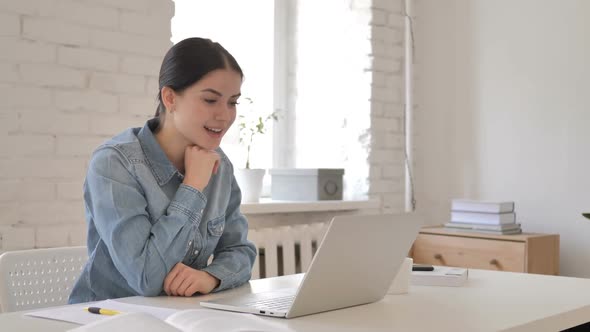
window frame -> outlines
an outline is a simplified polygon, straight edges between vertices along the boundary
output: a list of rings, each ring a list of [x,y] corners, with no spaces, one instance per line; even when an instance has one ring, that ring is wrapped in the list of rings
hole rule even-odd
[[[274,0],[274,58],[273,73],[274,77],[273,106],[279,117],[279,121],[274,121],[273,126],[273,156],[272,168],[286,168],[295,166],[295,152],[294,148],[295,140],[295,125],[293,109],[289,107],[289,84],[288,80],[289,62],[293,55],[295,50],[289,43],[293,39],[292,20],[293,1],[285,0]]]

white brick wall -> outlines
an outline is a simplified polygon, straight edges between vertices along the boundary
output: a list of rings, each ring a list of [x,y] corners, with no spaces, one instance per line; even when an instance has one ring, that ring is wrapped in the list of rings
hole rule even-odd
[[[114,93],[125,93],[140,94],[145,92],[145,86],[146,84],[145,77],[137,75],[114,74],[98,73],[95,72],[90,79],[90,88],[92,89]]]
[[[89,114],[84,114],[64,113],[48,109],[46,110],[29,110],[23,111],[20,115],[20,124],[22,132],[37,134],[80,134],[82,135],[88,133],[90,126]]]
[[[75,200],[80,198],[80,193],[83,187],[83,181],[81,180],[79,181],[71,182],[67,182],[57,183],[57,198],[67,200]]]
[[[94,69],[99,71],[116,72],[118,71],[119,63],[119,57],[117,54],[108,52],[85,48],[81,48],[68,46],[60,46],[57,51],[58,63],[62,65],[85,69]]]
[[[20,17],[15,14],[1,13],[0,16],[0,36],[18,36],[20,33]]]
[[[52,18],[35,18],[23,17],[23,37],[32,40],[55,43],[69,45],[88,45],[90,36],[90,29],[86,27]]]
[[[92,115],[90,123],[90,134],[102,136],[112,136],[127,128],[135,126],[139,123],[142,125],[148,117],[144,116],[140,117],[126,114],[106,115]],[[154,109],[150,109],[149,112],[150,117],[153,116]]]
[[[40,108],[52,106],[52,93],[50,89],[34,87],[31,85],[0,84],[0,95],[3,99],[3,103],[2,107],[7,109],[3,112],[13,111],[17,108],[28,107],[38,107]]]
[[[56,51],[57,47],[56,45],[47,44],[37,41],[24,40],[16,36],[14,37],[0,37],[0,42],[2,45],[2,52],[0,52],[0,60],[4,63],[55,63],[57,55]]]
[[[128,56],[122,57],[121,66],[121,71],[125,73],[143,75],[158,76],[161,64],[161,59],[154,57]]]
[[[403,121],[403,94],[404,78],[402,69],[403,57],[403,16],[401,15],[403,0],[373,0],[371,8],[372,14],[371,26],[372,64],[369,69],[372,74],[371,105],[371,149],[369,159],[371,165],[369,179],[370,187],[369,191],[370,197],[380,197],[382,204],[382,212],[402,212],[404,207],[404,183],[405,179]]]
[[[53,87],[76,88],[83,88],[86,84],[86,73],[81,70],[71,69],[53,64],[20,64],[19,66],[23,84],[24,83],[33,85]]]
[[[14,64],[2,63],[0,65],[0,83],[8,83],[15,82],[19,81],[20,77],[18,70],[18,66]]]
[[[86,114],[94,112],[99,113],[114,113],[118,112],[118,99],[117,95],[89,89],[90,90],[61,90],[55,91],[55,107],[61,110],[70,111],[76,111],[85,112]],[[136,98],[145,98],[145,96]]]
[[[41,7],[40,10],[39,15],[43,17],[48,17],[55,18],[61,21],[81,24],[87,26],[111,29],[116,29],[119,25],[119,18],[120,14],[118,8],[107,7],[85,3],[81,3],[80,1],[64,0],[58,0],[56,1],[52,1],[50,5]]]
[[[42,201],[55,196],[55,184],[52,182],[45,182],[37,180],[35,182],[31,181],[27,181],[10,179],[11,180],[0,181],[0,186],[2,187],[2,191],[0,191],[0,202],[23,201]]]
[[[0,1],[0,12],[23,14],[32,15],[38,15],[41,7],[45,5],[45,3],[37,0],[23,0],[19,1]]]
[[[36,246],[35,239],[35,228],[28,226],[24,227],[4,226],[0,226],[0,246],[6,250],[13,250],[30,249]]]
[[[32,157],[39,156],[49,156],[53,154],[55,150],[55,137],[48,135],[9,135],[3,137],[0,141],[0,157],[4,157],[9,158],[13,156],[28,156]]]
[[[55,178],[56,181],[63,179],[80,179],[84,176],[86,168],[86,158],[59,158],[56,156],[38,156],[34,157],[13,157],[0,159],[0,181],[4,179],[35,179],[39,178],[46,179],[51,179]]]
[[[0,132],[3,133],[7,134],[11,134],[17,131],[19,127],[18,118],[19,115],[16,113],[3,113],[0,109]]]
[[[145,110],[152,110],[152,113],[155,113],[157,102],[156,95],[154,94],[153,98],[135,97],[137,96],[121,95],[119,98],[119,108],[123,112],[136,115],[145,115]]]
[[[158,71],[163,55],[170,46],[170,23],[174,10],[173,0],[0,0],[0,80],[0,225],[0,252],[8,250],[85,244],[86,230],[82,197],[82,186],[90,154],[96,146],[124,128],[141,126],[154,113]]]
[[[148,78],[146,84],[146,90],[150,95],[150,92],[153,96],[153,98],[156,98],[157,97],[157,93],[159,86],[158,79],[156,78]]]
[[[17,223],[19,215],[18,212],[18,205],[11,202],[0,203],[0,226],[9,226]]]
[[[70,245],[68,233],[71,227],[69,224],[55,224],[57,225],[44,226],[40,226],[36,227],[35,232],[36,230],[35,239],[36,247],[40,248],[55,247],[61,247]]]
[[[99,30],[93,30],[90,35],[90,43],[92,47],[117,52],[121,52],[142,55],[148,55],[158,57],[163,57],[163,54],[170,45],[169,38],[162,36],[157,37],[144,36],[131,33],[125,33],[113,31]],[[160,0],[164,2],[169,0]]]
[[[69,156],[79,157],[81,156],[86,157],[90,157],[93,150],[106,140],[102,137],[76,136],[58,136],[56,146],[56,153],[58,156],[71,157]]]
[[[151,36],[155,35],[160,36],[165,36],[170,30],[161,30],[161,24],[154,24],[155,21],[162,20],[162,17],[159,15],[145,14],[134,12],[121,12],[120,27],[122,31],[132,33],[143,35]],[[169,21],[162,23],[170,23],[170,19]]]
[[[106,7],[113,8],[125,9],[130,10],[141,12],[146,12],[148,8],[148,1],[144,0],[122,0],[124,1],[118,0],[87,0],[84,2],[98,5],[102,5]]]

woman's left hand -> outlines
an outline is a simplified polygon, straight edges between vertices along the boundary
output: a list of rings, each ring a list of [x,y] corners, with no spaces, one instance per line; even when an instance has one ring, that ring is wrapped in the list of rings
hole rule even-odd
[[[213,289],[219,285],[220,281],[207,272],[194,269],[182,263],[177,263],[165,278],[164,283],[164,290],[167,295],[180,296],[191,296],[197,292],[204,294],[210,293]]]

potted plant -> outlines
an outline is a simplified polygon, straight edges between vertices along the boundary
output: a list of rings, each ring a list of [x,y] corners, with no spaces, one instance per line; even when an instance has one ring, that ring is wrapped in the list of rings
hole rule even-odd
[[[235,170],[236,179],[242,192],[242,202],[258,202],[262,189],[263,179],[266,172],[265,169],[252,169],[250,166],[251,150],[255,136],[266,134],[266,126],[269,120],[277,120],[278,118],[275,112],[265,115],[262,114],[253,107],[254,103],[252,99],[247,97],[243,99],[246,104],[245,108],[238,117],[239,140],[240,144],[244,145],[246,149],[246,158],[245,167]]]

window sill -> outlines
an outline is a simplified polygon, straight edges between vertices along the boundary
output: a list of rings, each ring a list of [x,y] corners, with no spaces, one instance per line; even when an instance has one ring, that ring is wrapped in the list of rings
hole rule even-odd
[[[380,206],[380,202],[378,199],[360,200],[344,200],[322,201],[308,201],[304,202],[296,201],[275,201],[268,199],[263,199],[258,203],[245,203],[241,204],[241,212],[246,215],[261,214],[284,213],[309,212],[336,211],[341,211],[367,209],[378,209]]]

